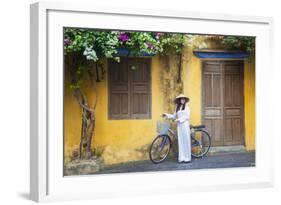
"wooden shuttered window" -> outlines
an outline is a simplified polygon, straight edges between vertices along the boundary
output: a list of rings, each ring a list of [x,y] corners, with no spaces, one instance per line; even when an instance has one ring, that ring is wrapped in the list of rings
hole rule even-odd
[[[151,118],[151,76],[150,59],[146,58],[121,58],[120,63],[110,60],[108,64],[109,96],[109,119],[146,119]]]
[[[111,61],[109,61],[108,69],[109,73],[109,112],[110,118],[129,118],[130,114],[129,109],[129,78],[127,66],[127,62],[123,61],[119,63]]]

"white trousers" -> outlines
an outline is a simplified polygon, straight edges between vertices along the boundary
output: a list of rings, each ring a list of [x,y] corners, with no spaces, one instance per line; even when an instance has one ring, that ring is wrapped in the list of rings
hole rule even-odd
[[[178,161],[191,161],[191,141],[190,132],[189,123],[190,122],[186,121],[182,123],[178,123],[177,127],[178,135]]]

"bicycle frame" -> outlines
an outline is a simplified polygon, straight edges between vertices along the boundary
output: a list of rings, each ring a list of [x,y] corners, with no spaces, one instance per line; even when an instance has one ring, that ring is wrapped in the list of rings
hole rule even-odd
[[[192,141],[193,140],[197,143],[193,143],[190,145],[194,146],[198,146],[198,144],[197,144],[198,142],[201,147],[200,141],[199,143],[198,140],[195,139],[192,134],[193,132],[192,130],[194,129],[190,129],[191,133],[190,136]],[[175,131],[173,131],[170,127],[168,130],[168,134],[169,132],[170,134],[171,135],[167,134],[168,136],[172,135],[173,137],[177,138],[177,135]],[[162,149],[166,142],[167,138],[165,138],[161,143],[160,148],[161,146],[161,150]]]
[[[169,128],[168,131],[170,134],[171,134],[175,137],[177,137],[177,135],[173,130]]]
[[[158,133],[158,136],[154,139],[150,147],[149,154],[150,160],[154,163],[159,163],[166,159],[170,151],[172,143],[173,143],[172,139],[173,137],[178,138],[177,132],[169,127],[167,131],[168,132],[160,133],[161,129]],[[194,126],[190,125],[189,130],[190,128],[191,148],[192,148],[191,155],[196,158],[202,157],[206,155],[209,150],[211,140],[209,135],[207,131],[205,131],[205,125],[200,125]],[[152,152],[153,145],[156,141],[161,143],[156,145],[156,153],[160,153],[168,144],[168,149],[164,149],[166,150],[165,156],[161,156],[160,155],[161,159],[160,161],[156,161],[153,159]],[[208,140],[208,145],[207,143],[206,149],[203,150],[203,140],[200,136],[200,139],[197,139],[197,135],[196,134],[197,132],[201,133],[205,133],[203,138]],[[162,141],[158,141],[159,138]],[[193,151],[193,148],[197,148],[195,149]],[[199,148],[200,146],[200,149],[196,149]]]

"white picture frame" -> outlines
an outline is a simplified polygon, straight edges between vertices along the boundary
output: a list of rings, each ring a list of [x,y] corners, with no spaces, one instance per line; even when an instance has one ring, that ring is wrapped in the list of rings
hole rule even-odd
[[[264,108],[272,106],[270,101],[272,94],[272,86],[269,72],[272,68],[273,32],[273,19],[269,17],[244,16],[220,14],[154,10],[146,10],[115,8],[98,8],[94,5],[88,4],[55,3],[39,2],[31,5],[30,26],[30,113],[31,124],[30,133],[30,199],[38,202],[62,200],[85,199],[91,199],[107,197],[180,192],[215,190],[273,186],[273,162],[272,158],[273,132],[265,126],[271,123],[266,120],[269,115]],[[62,104],[62,81],[63,77],[62,68],[62,30],[63,26],[116,29],[170,31],[185,32],[194,33],[234,35],[247,35],[256,36],[256,162],[256,167],[193,170],[161,172],[129,173],[85,176],[63,177]]]

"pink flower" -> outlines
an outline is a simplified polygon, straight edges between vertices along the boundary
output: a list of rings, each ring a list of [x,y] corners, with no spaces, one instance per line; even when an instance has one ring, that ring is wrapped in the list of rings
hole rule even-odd
[[[146,42],[146,44],[149,49],[153,49],[154,47],[155,46],[151,43],[150,42]]]
[[[64,45],[67,46],[71,44],[71,40],[67,38],[65,38],[64,41]]]
[[[123,42],[125,42],[129,40],[129,38],[128,34],[124,33],[120,33],[122,34],[119,34],[118,39]]]
[[[159,32],[155,32],[153,33],[158,40],[160,37],[161,36],[164,34]]]

